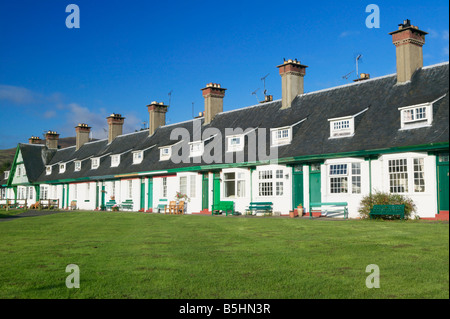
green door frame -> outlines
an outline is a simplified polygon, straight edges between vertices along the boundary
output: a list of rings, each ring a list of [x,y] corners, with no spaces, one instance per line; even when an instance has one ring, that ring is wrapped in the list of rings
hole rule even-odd
[[[311,166],[312,166],[310,163],[309,168],[309,201],[310,203],[315,202],[321,202],[321,170],[312,171]],[[317,175],[316,178],[318,177],[318,187],[317,185],[318,189],[314,189],[314,193],[313,195],[312,183],[311,183],[313,175]],[[320,165],[322,163],[312,163],[314,164],[318,164]],[[317,200],[317,194],[319,198]]]
[[[97,181],[96,183],[96,200],[95,209],[99,208],[99,186]]]
[[[303,166],[301,163],[300,165],[296,165],[292,166],[292,209],[295,209],[300,204],[304,205],[304,193],[303,172]],[[301,167],[301,170],[296,169],[296,167]]]
[[[207,209],[208,211],[209,207],[209,173],[207,172],[202,174],[202,210]]]
[[[105,199],[105,185],[104,181],[100,182],[102,183],[101,186],[102,184],[101,191],[101,211],[106,210]]]
[[[147,208],[148,210],[152,209],[153,203],[153,179],[154,178],[151,177],[147,178],[147,184],[148,188],[147,199],[148,203]]]
[[[220,202],[220,172],[216,172],[214,173],[213,186],[213,204],[216,204]]]
[[[449,178],[448,173],[449,175],[449,169],[448,152],[444,153],[436,153],[436,168],[437,190],[437,214],[440,214],[441,211],[449,211]],[[442,157],[444,160],[446,156],[447,161],[441,161]],[[447,207],[442,207],[444,205]]]
[[[140,210],[144,210],[145,208],[145,182],[144,178],[141,178],[140,181]]]

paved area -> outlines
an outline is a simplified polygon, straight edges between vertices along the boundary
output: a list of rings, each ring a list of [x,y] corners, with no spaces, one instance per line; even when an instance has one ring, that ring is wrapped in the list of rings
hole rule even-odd
[[[57,211],[33,210],[28,210],[21,213],[20,213],[16,215],[3,218],[0,218],[0,222],[6,221],[10,221],[15,219],[27,217],[34,217],[48,215],[59,213],[63,213],[65,211]]]

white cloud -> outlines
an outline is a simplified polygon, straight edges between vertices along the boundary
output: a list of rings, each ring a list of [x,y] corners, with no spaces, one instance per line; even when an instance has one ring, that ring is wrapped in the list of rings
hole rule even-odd
[[[39,102],[41,96],[28,89],[21,87],[14,86],[8,85],[0,85],[0,100],[8,101],[13,103],[19,105],[33,104]]]
[[[358,31],[343,31],[339,36],[339,38],[343,38],[346,37],[360,34],[360,32]]]

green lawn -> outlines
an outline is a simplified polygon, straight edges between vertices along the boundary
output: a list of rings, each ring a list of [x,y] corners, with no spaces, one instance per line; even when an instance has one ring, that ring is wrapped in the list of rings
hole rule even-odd
[[[68,212],[40,217],[30,217],[0,222],[0,298],[213,298],[272,298],[276,299],[325,298],[449,298],[449,223],[351,220],[341,221],[277,218],[257,218],[210,216],[170,215],[105,212]],[[64,284],[68,275],[65,271],[67,264],[77,264],[80,269],[80,289],[68,289]],[[367,289],[366,284],[366,266],[370,264],[377,264],[380,270],[380,288]]]

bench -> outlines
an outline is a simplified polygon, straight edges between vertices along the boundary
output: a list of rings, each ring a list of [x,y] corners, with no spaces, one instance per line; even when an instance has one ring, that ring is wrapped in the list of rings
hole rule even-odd
[[[165,211],[165,209],[167,205],[167,199],[160,199],[158,204],[156,208],[155,207],[155,212],[160,213],[162,212],[160,211]]]
[[[377,216],[400,216],[401,219],[405,219],[404,213],[405,209],[405,205],[374,205],[369,214],[370,219],[372,219]]]
[[[108,201],[105,205],[107,210],[110,209],[112,210],[112,208],[115,204],[116,206],[116,202],[115,200],[112,200]]]
[[[322,217],[323,213],[322,206],[330,206],[330,209],[326,209],[325,212],[325,216],[330,217],[334,217],[334,215],[339,215],[343,213],[345,219],[349,218],[348,217],[348,203],[346,202],[312,202],[314,203],[310,203],[310,220],[313,216],[313,213],[321,212],[320,213]],[[315,208],[320,208],[318,209],[313,209]]]
[[[265,215],[271,216],[273,212],[273,203],[271,202],[251,202],[247,210],[247,212],[250,212],[255,215],[261,213],[264,215],[262,216],[267,216]]]
[[[219,201],[219,202],[212,205],[212,215],[217,214],[219,214],[220,211],[225,211],[227,217],[228,215],[228,211],[231,211],[233,215],[234,213],[234,202],[232,201]]]
[[[130,199],[128,199],[121,203],[121,207],[124,209],[127,209],[132,210],[133,208],[133,201]]]

